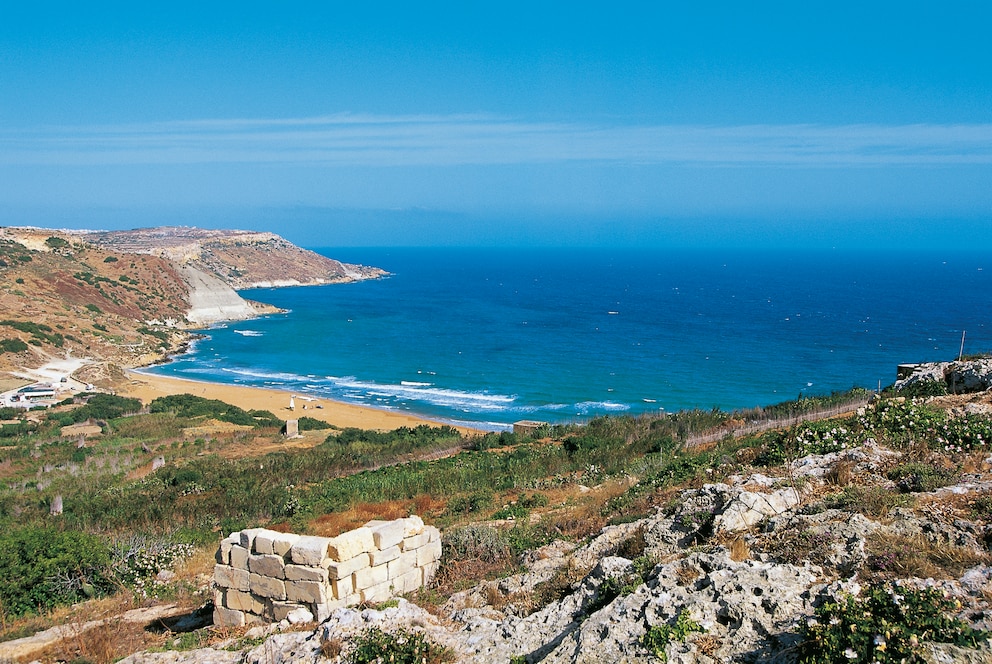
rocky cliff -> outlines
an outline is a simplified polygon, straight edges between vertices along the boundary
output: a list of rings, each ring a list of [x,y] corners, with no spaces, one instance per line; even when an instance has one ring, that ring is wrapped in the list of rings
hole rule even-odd
[[[189,265],[204,273],[215,275],[234,289],[339,283],[382,277],[386,274],[382,269],[342,263],[296,246],[274,233],[202,229],[186,227],[160,227],[148,229],[94,233],[87,234],[87,239],[99,246],[130,253],[148,253],[164,257],[180,265]]]
[[[344,264],[297,247],[274,234],[180,228],[161,228],[114,232],[89,232],[0,227],[0,301],[4,322],[0,328],[0,372],[36,367],[55,357],[84,357],[112,365],[136,366],[155,362],[183,347],[189,338],[187,330],[226,320],[240,320],[275,311],[272,307],[243,299],[234,289],[267,286],[328,284],[381,277],[383,270]],[[87,383],[111,376],[113,369],[87,378]]]

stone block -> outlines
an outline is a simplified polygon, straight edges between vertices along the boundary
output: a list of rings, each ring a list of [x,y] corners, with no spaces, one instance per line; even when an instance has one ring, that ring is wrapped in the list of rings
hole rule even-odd
[[[401,519],[385,522],[371,522],[377,525],[371,526],[366,525],[371,530],[374,544],[376,548],[383,550],[397,545],[403,540],[405,527],[405,520]]]
[[[217,554],[216,560],[219,564],[230,565],[230,551],[232,546],[240,542],[240,533],[233,533],[221,541]]]
[[[263,529],[255,534],[253,541],[253,552],[257,554],[272,554],[273,550],[272,546],[273,542],[281,533],[267,529]]]
[[[398,559],[402,552],[399,545],[380,550],[374,550],[369,553],[370,562],[372,566],[382,565],[392,560]]]
[[[388,572],[389,578],[397,578],[417,567],[417,551],[403,552],[400,557],[387,563]]]
[[[327,600],[326,593],[328,586],[322,583],[313,581],[291,581],[286,583],[286,600],[301,603],[314,604],[323,603]]]
[[[404,538],[420,534],[423,532],[425,526],[423,521],[418,515],[412,515],[403,520],[404,524]]]
[[[404,538],[402,545],[403,551],[409,551],[417,549],[429,543],[429,535],[426,533],[421,532],[421,533]]]
[[[286,557],[289,553],[294,545],[300,538],[300,536],[292,533],[278,533],[278,537],[275,538],[272,543],[274,554]]]
[[[285,564],[282,557],[272,554],[256,554],[249,557],[248,566],[250,573],[281,579],[285,578]]]
[[[349,575],[340,579],[331,579],[330,585],[334,599],[342,599],[355,593],[354,579],[352,575]]]
[[[336,562],[344,562],[369,551],[375,547],[375,543],[371,529],[364,526],[342,534],[328,541],[327,556]]]
[[[290,557],[293,563],[301,565],[307,565],[316,567],[321,566],[322,562],[328,557],[328,545],[331,541],[330,538],[310,536],[302,536],[292,546],[290,553]]]
[[[214,572],[214,581],[217,586],[223,588],[232,588],[245,591],[249,590],[249,574],[247,570],[236,569],[229,566],[219,565],[215,565]]]
[[[215,606],[213,614],[213,623],[215,626],[232,627],[245,626],[245,614],[240,611],[225,608],[221,606]]]
[[[427,533],[428,535],[429,542],[440,541],[441,537],[439,529],[433,526],[425,526],[423,532]]]
[[[264,601],[260,598],[253,595],[249,592],[228,589],[225,592],[224,604],[227,608],[260,615],[264,612]]]
[[[356,589],[360,590],[389,582],[389,576],[387,566],[382,565],[375,567],[367,567],[354,573],[354,581]]]
[[[440,540],[435,540],[430,542],[426,545],[416,550],[418,567],[423,567],[429,564],[437,561],[441,559],[442,548]]]
[[[239,545],[250,551],[252,550],[254,538],[256,534],[265,529],[257,528],[252,529],[247,529],[240,531],[239,535],[240,539]]]
[[[404,594],[416,591],[423,585],[423,575],[421,570],[416,568],[396,578],[391,578],[390,581],[394,594]]]
[[[331,579],[340,579],[351,575],[360,570],[370,566],[370,559],[368,554],[362,554],[354,557],[345,562],[328,562],[326,568]]]
[[[382,602],[392,598],[392,592],[390,584],[387,580],[386,582],[366,588],[360,591],[360,597],[362,602]]]
[[[308,566],[287,564],[285,567],[285,578],[290,581],[316,581],[325,583],[329,580],[328,570],[322,567],[312,567]]]
[[[427,587],[433,579],[440,566],[440,562],[438,561],[424,566],[420,569],[423,575],[422,586]]]
[[[286,593],[285,582],[281,580],[253,573],[250,573],[250,588],[251,592],[262,597],[269,598],[275,600],[286,600]]]
[[[248,570],[248,559],[250,555],[249,551],[239,545],[232,545],[230,552],[230,565],[237,569]]]
[[[299,605],[291,602],[273,601],[271,605],[271,617],[275,622],[285,620],[291,612],[299,608]]]

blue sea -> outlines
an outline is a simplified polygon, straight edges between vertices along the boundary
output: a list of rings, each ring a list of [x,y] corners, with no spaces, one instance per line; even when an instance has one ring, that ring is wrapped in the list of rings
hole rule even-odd
[[[268,387],[386,409],[407,411],[446,422],[469,423],[496,430],[522,418],[571,423],[602,415],[670,412],[690,408],[746,408],[859,386],[873,389],[893,383],[898,363],[956,359],[965,331],[965,353],[992,351],[992,261],[987,253],[806,252],[544,249],[348,249],[317,250],[338,260],[380,267],[392,273],[388,278],[354,284],[250,290],[241,295],[286,309],[287,313],[214,327],[185,354],[150,371],[192,379]]]

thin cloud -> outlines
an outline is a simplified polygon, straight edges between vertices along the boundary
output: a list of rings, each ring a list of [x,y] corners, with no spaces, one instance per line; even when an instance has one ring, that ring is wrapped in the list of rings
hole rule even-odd
[[[383,116],[344,114],[310,118],[256,119],[212,119],[113,126],[60,127],[0,132],[0,164],[79,165],[219,163],[261,163],[375,166],[439,166],[573,162],[610,162],[626,164],[678,164],[798,166],[953,165],[992,163],[992,125],[758,125],[724,126],[531,122],[481,115],[423,116]]]

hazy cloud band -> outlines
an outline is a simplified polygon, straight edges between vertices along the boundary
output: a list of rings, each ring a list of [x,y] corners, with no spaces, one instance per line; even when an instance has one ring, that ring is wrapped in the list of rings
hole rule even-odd
[[[835,166],[992,164],[992,125],[753,125],[729,126],[532,122],[486,116],[374,116],[345,114],[311,118],[207,120],[90,127],[63,127],[0,131],[0,163],[8,165],[79,165],[225,163],[262,163],[382,166],[438,166],[572,162],[611,162],[629,164],[666,164]]]

